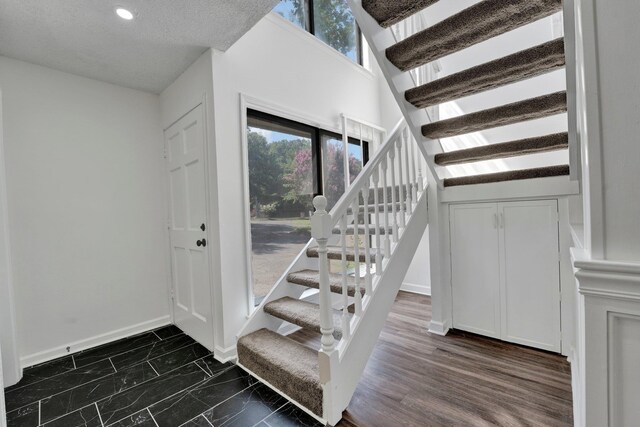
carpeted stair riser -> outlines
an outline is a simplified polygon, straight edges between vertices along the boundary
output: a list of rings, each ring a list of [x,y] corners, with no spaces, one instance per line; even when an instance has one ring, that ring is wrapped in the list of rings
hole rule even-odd
[[[338,246],[328,246],[328,250],[327,255],[328,259],[333,260],[342,260],[342,248]],[[355,262],[355,253],[353,248],[347,246],[346,253],[346,260],[350,262]],[[308,248],[306,253],[308,257],[313,258],[318,258],[319,256],[317,246],[312,248]],[[366,256],[363,248],[361,248],[358,257],[360,262],[366,262]],[[372,248],[370,252],[370,262],[375,262],[376,253],[376,249]]]
[[[306,347],[286,337],[265,329],[262,329],[240,338],[237,345],[238,359],[242,365],[320,417],[323,417],[322,408],[323,396],[322,387],[319,380],[318,351]]]
[[[538,168],[495,173],[455,178],[449,178],[444,180],[444,186],[448,187],[466,185],[493,183],[507,181],[530,179],[570,175],[569,165],[562,165],[560,166],[553,166]]]
[[[263,311],[273,316],[306,329],[319,333],[321,333],[320,320],[320,309],[319,305],[293,298],[288,297],[284,297],[266,304]],[[341,323],[342,311],[333,310],[333,315],[334,331],[333,335],[336,340],[340,340],[342,337]]]
[[[386,55],[389,61],[402,71],[407,71],[502,34],[550,15],[561,10],[562,4],[561,0],[484,0],[402,41],[386,50]]]
[[[566,112],[566,92],[562,91],[510,104],[428,124],[422,127],[422,132],[425,137],[433,139],[445,138],[512,124],[530,120],[542,118],[561,113]]]
[[[302,271],[291,273],[287,276],[287,282],[315,289],[319,289],[319,272],[312,270],[302,270]],[[330,272],[329,277],[330,289],[332,293],[342,294],[342,287],[343,275]],[[353,297],[355,294],[355,285],[354,278],[348,275],[347,280],[347,292],[348,296]],[[364,295],[365,291],[364,287],[360,287],[361,295]]]
[[[493,144],[439,154],[435,156],[435,163],[442,166],[512,157],[565,149],[568,149],[568,133],[558,133],[549,135],[501,143],[497,144]]]
[[[378,22],[380,26],[386,28],[403,20],[437,2],[439,0],[396,0],[392,1],[386,0],[362,0],[362,8],[368,13]]]
[[[424,108],[481,92],[544,74],[565,66],[564,40],[560,38],[534,47],[472,68],[434,81],[412,89],[405,93],[406,100],[418,108]]]

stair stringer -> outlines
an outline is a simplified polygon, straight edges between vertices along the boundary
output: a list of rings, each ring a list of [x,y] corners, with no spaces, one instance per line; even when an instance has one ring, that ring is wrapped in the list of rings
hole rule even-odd
[[[414,88],[416,84],[410,72],[402,72],[387,60],[385,52],[387,48],[393,45],[397,42],[392,29],[382,27],[363,9],[361,0],[346,0],[350,7],[363,35],[366,39],[377,62],[404,117],[409,125],[409,128],[426,160],[427,167],[437,183],[438,189],[443,189],[443,180],[438,176],[434,156],[443,152],[439,140],[428,139],[423,136],[421,130],[422,126],[433,121],[425,109],[417,109],[406,100],[404,94],[408,90]]]
[[[319,354],[320,374],[327,373],[331,378],[322,378],[324,391],[323,398],[324,417],[331,426],[338,423],[349,403],[386,321],[387,315],[391,310],[404,278],[428,224],[428,192],[426,188],[422,193],[412,215],[397,244],[392,247],[393,255],[388,259],[384,272],[378,280],[371,296],[364,297],[362,315],[356,320],[351,339],[338,345],[337,350],[330,355],[320,350]]]

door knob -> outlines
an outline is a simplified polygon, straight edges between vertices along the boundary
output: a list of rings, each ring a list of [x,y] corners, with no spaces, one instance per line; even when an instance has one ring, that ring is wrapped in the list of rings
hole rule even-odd
[[[204,232],[206,229],[205,225],[203,222],[200,227],[200,229]]]
[[[204,239],[198,240],[197,240],[196,244],[198,247],[203,246],[201,247],[206,247],[207,244],[206,239],[202,238]]]

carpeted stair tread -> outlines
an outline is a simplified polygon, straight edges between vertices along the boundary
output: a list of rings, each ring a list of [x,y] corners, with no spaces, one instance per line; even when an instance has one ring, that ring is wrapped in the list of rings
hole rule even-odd
[[[541,75],[565,66],[564,40],[560,38],[513,54],[428,83],[410,90],[405,93],[406,100],[418,108],[423,108],[478,93],[512,83]]]
[[[403,20],[437,2],[439,0],[396,0],[392,1],[384,0],[362,0],[362,8],[377,21],[381,27],[386,28]]]
[[[384,212],[385,203],[380,203],[376,205],[373,202],[373,197],[372,195],[369,201],[368,212],[371,213],[375,213],[376,211],[380,212]],[[392,211],[393,203],[390,202],[385,204],[389,213]],[[358,210],[360,213],[364,213],[365,209],[364,205],[360,205]],[[354,214],[353,213],[353,209],[349,208],[346,212],[350,215]],[[400,202],[396,202],[396,210],[400,210]]]
[[[567,108],[565,91],[561,91],[485,110],[427,124],[422,127],[422,132],[425,137],[435,139],[450,137],[526,121],[545,117],[565,112]]]
[[[367,228],[364,225],[360,224],[356,227],[355,225],[348,225],[345,231],[347,235],[353,235],[357,234],[360,235],[364,235]],[[392,234],[392,227],[385,228],[384,226],[368,226],[370,236],[371,235],[382,234]],[[333,234],[341,234],[341,231],[339,227],[333,228]]]
[[[277,333],[265,329],[261,329],[239,339],[237,345],[238,359],[240,364],[319,416],[323,416],[322,410],[323,394],[319,375],[318,352]]]
[[[328,250],[327,255],[329,260],[342,260],[342,248],[339,246],[328,246],[327,248]],[[353,247],[346,247],[346,260],[351,262],[355,261],[355,251]],[[308,257],[314,258],[318,258],[319,256],[317,247],[311,247],[313,248],[308,248],[306,253]],[[360,262],[366,262],[366,255],[363,248],[359,252],[359,257]],[[374,249],[370,249],[370,262],[374,262],[376,255],[377,251]]]
[[[291,283],[316,289],[319,289],[319,272],[315,270],[301,270],[301,271],[290,273],[287,277],[287,281]],[[341,274],[329,273],[330,289],[332,293],[342,294],[342,283],[343,277]],[[347,276],[347,292],[348,296],[353,297],[355,294],[355,279],[351,276]],[[365,291],[364,287],[360,287],[360,292],[364,295]]]
[[[444,180],[444,186],[448,187],[466,185],[482,184],[508,181],[551,177],[569,175],[569,165],[562,165],[558,166],[550,166],[546,167],[511,171],[478,175],[454,178],[448,178]]]
[[[320,324],[320,306],[312,303],[288,297],[284,297],[277,300],[265,304],[264,311],[271,315],[309,330],[321,333]],[[337,341],[342,338],[341,322],[342,312],[337,310],[333,310],[334,328],[334,337]]]
[[[435,163],[442,166],[496,159],[512,157],[564,149],[568,149],[568,134],[565,132],[501,143],[482,146],[438,154],[435,157]]]
[[[561,10],[562,6],[561,0],[484,0],[426,29],[409,37],[386,50],[386,55],[389,61],[402,71],[406,71],[443,57],[550,15]]]

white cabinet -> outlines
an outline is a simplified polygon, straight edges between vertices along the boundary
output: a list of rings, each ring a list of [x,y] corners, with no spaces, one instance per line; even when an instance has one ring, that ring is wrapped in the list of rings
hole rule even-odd
[[[560,352],[560,282],[558,236],[558,209],[556,200],[450,205],[453,328],[459,329],[551,351]]]

